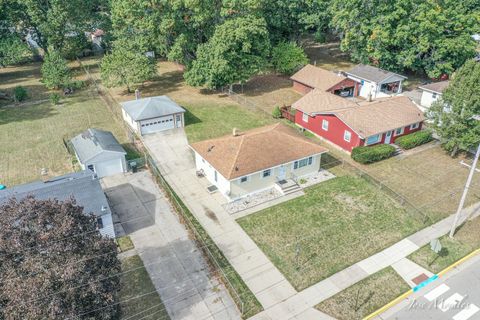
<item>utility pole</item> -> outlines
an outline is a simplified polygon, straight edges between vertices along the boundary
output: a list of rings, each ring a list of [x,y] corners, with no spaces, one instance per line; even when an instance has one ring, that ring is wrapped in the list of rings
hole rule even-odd
[[[463,208],[468,192],[476,167],[480,154],[480,144],[479,144],[474,160],[470,169],[470,170],[464,190],[455,216],[449,235],[451,239],[452,237],[453,239],[457,225],[461,211]]]

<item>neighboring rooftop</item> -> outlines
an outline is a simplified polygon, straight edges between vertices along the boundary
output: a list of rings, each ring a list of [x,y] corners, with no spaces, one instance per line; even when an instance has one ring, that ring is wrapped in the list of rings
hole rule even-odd
[[[331,112],[342,109],[355,107],[357,106],[354,102],[350,100],[328,92],[317,89],[314,89],[298,100],[292,105],[292,107],[310,115],[313,115],[327,112]]]
[[[134,100],[121,103],[124,110],[129,114],[132,119],[136,121],[150,119],[185,112],[185,110],[175,102],[166,96],[157,96],[155,97],[151,97]]]
[[[15,197],[18,201],[30,195],[34,196],[37,199],[45,200],[50,199],[56,199],[62,201],[66,200],[73,196],[75,198],[77,205],[82,206],[85,213],[93,213],[97,216],[101,216],[107,214],[111,214],[110,208],[99,181],[91,172],[85,171],[60,176],[46,181],[38,181],[9,188],[0,191],[0,204],[7,202],[11,197]]]
[[[119,153],[126,154],[126,152],[111,132],[91,128],[74,137],[71,142],[80,161],[83,163],[106,151]]]
[[[323,153],[328,151],[327,149],[302,136],[300,136],[296,130],[281,124],[274,124],[240,133],[236,136],[230,135],[218,138],[198,142],[191,145],[192,149],[198,153],[221,174],[227,179],[230,180],[296,160],[317,154]]]
[[[346,79],[345,77],[336,73],[308,64],[292,76],[290,79],[301,83],[313,88],[319,89],[325,91],[329,89],[340,82]]]
[[[407,77],[385,70],[375,67],[368,65],[358,64],[346,73],[353,76],[366,80],[372,81],[376,83],[379,83],[394,75],[407,79]]]
[[[404,127],[425,120],[423,114],[408,97],[402,96],[398,96],[386,100],[374,102],[353,108],[346,109],[334,112],[337,117],[345,123],[360,136],[364,138],[398,128]]]
[[[442,94],[444,90],[448,87],[449,83],[448,79],[447,81],[433,82],[429,84],[420,86],[419,88],[423,90],[430,91],[436,93]]]

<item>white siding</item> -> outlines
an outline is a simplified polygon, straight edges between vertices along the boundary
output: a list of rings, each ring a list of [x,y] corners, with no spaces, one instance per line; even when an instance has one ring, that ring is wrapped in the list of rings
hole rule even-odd
[[[127,123],[136,133],[140,133],[139,127],[137,122],[133,120],[127,112],[126,113],[124,109],[122,109],[122,114],[123,118]]]
[[[424,90],[422,93],[421,100],[421,106],[428,108],[432,105],[432,103],[439,99],[441,96],[438,92],[434,98],[434,93],[427,91]]]
[[[223,177],[217,170],[217,181],[215,181],[215,173],[216,169],[212,166],[205,160],[196,152],[195,153],[196,170],[203,170],[205,176],[209,182],[216,186],[222,194],[228,197],[230,193],[230,181]]]
[[[125,172],[127,171],[127,167],[125,157],[122,153],[111,152],[106,151],[89,160],[86,163],[82,164],[82,168],[86,169],[90,165],[94,165],[97,174],[99,178],[109,175]]]

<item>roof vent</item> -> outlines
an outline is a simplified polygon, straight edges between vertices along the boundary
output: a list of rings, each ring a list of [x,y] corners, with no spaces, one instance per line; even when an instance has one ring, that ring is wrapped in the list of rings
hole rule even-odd
[[[214,146],[213,144],[212,146],[210,146],[207,150],[207,152],[211,152],[213,150]]]
[[[101,209],[102,212],[106,212],[107,210],[107,206],[102,206]]]

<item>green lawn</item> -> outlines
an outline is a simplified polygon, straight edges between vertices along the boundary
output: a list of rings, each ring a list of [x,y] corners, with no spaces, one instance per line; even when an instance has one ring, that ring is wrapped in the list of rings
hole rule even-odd
[[[185,106],[188,111],[185,116],[186,127],[185,128],[189,142],[194,142],[217,137],[231,133],[234,127],[240,130],[246,130],[273,123],[273,118],[260,112],[255,112],[234,104],[226,104],[222,105],[214,104],[195,104],[191,103]]]
[[[139,256],[133,256],[122,260],[122,271],[134,269],[134,271],[123,273],[121,279],[120,301],[124,301],[120,304],[121,312],[121,319],[163,320],[168,320],[170,319],[160,298],[147,272],[143,267],[143,263]]]
[[[385,248],[425,226],[417,218],[412,216],[403,208],[381,191],[362,178],[347,174],[306,189],[306,195],[240,219],[237,221],[297,289],[301,290]]]
[[[42,168],[47,168],[50,177],[73,171],[72,158],[65,147],[62,139],[68,139],[88,128],[97,128],[112,131],[119,141],[123,144],[127,143],[127,137],[120,123],[114,120],[111,114],[101,101],[86,89],[62,100],[62,104],[54,107],[49,101],[36,105],[20,107],[0,107],[0,183],[9,186],[41,179],[40,173]]]
[[[431,250],[430,245],[426,245],[409,256],[408,258],[434,273],[437,273],[460,259],[476,249],[480,248],[480,218],[477,217],[473,220],[467,222],[459,228],[453,239],[446,235],[440,238],[440,242],[442,246],[442,250],[438,255]]]
[[[129,236],[123,236],[116,238],[116,240],[117,244],[121,252],[124,252],[129,250],[134,249],[134,245]]]
[[[403,280],[390,266],[370,276],[317,305],[316,308],[321,311],[341,320],[349,320],[362,319],[410,289],[408,285]]]

